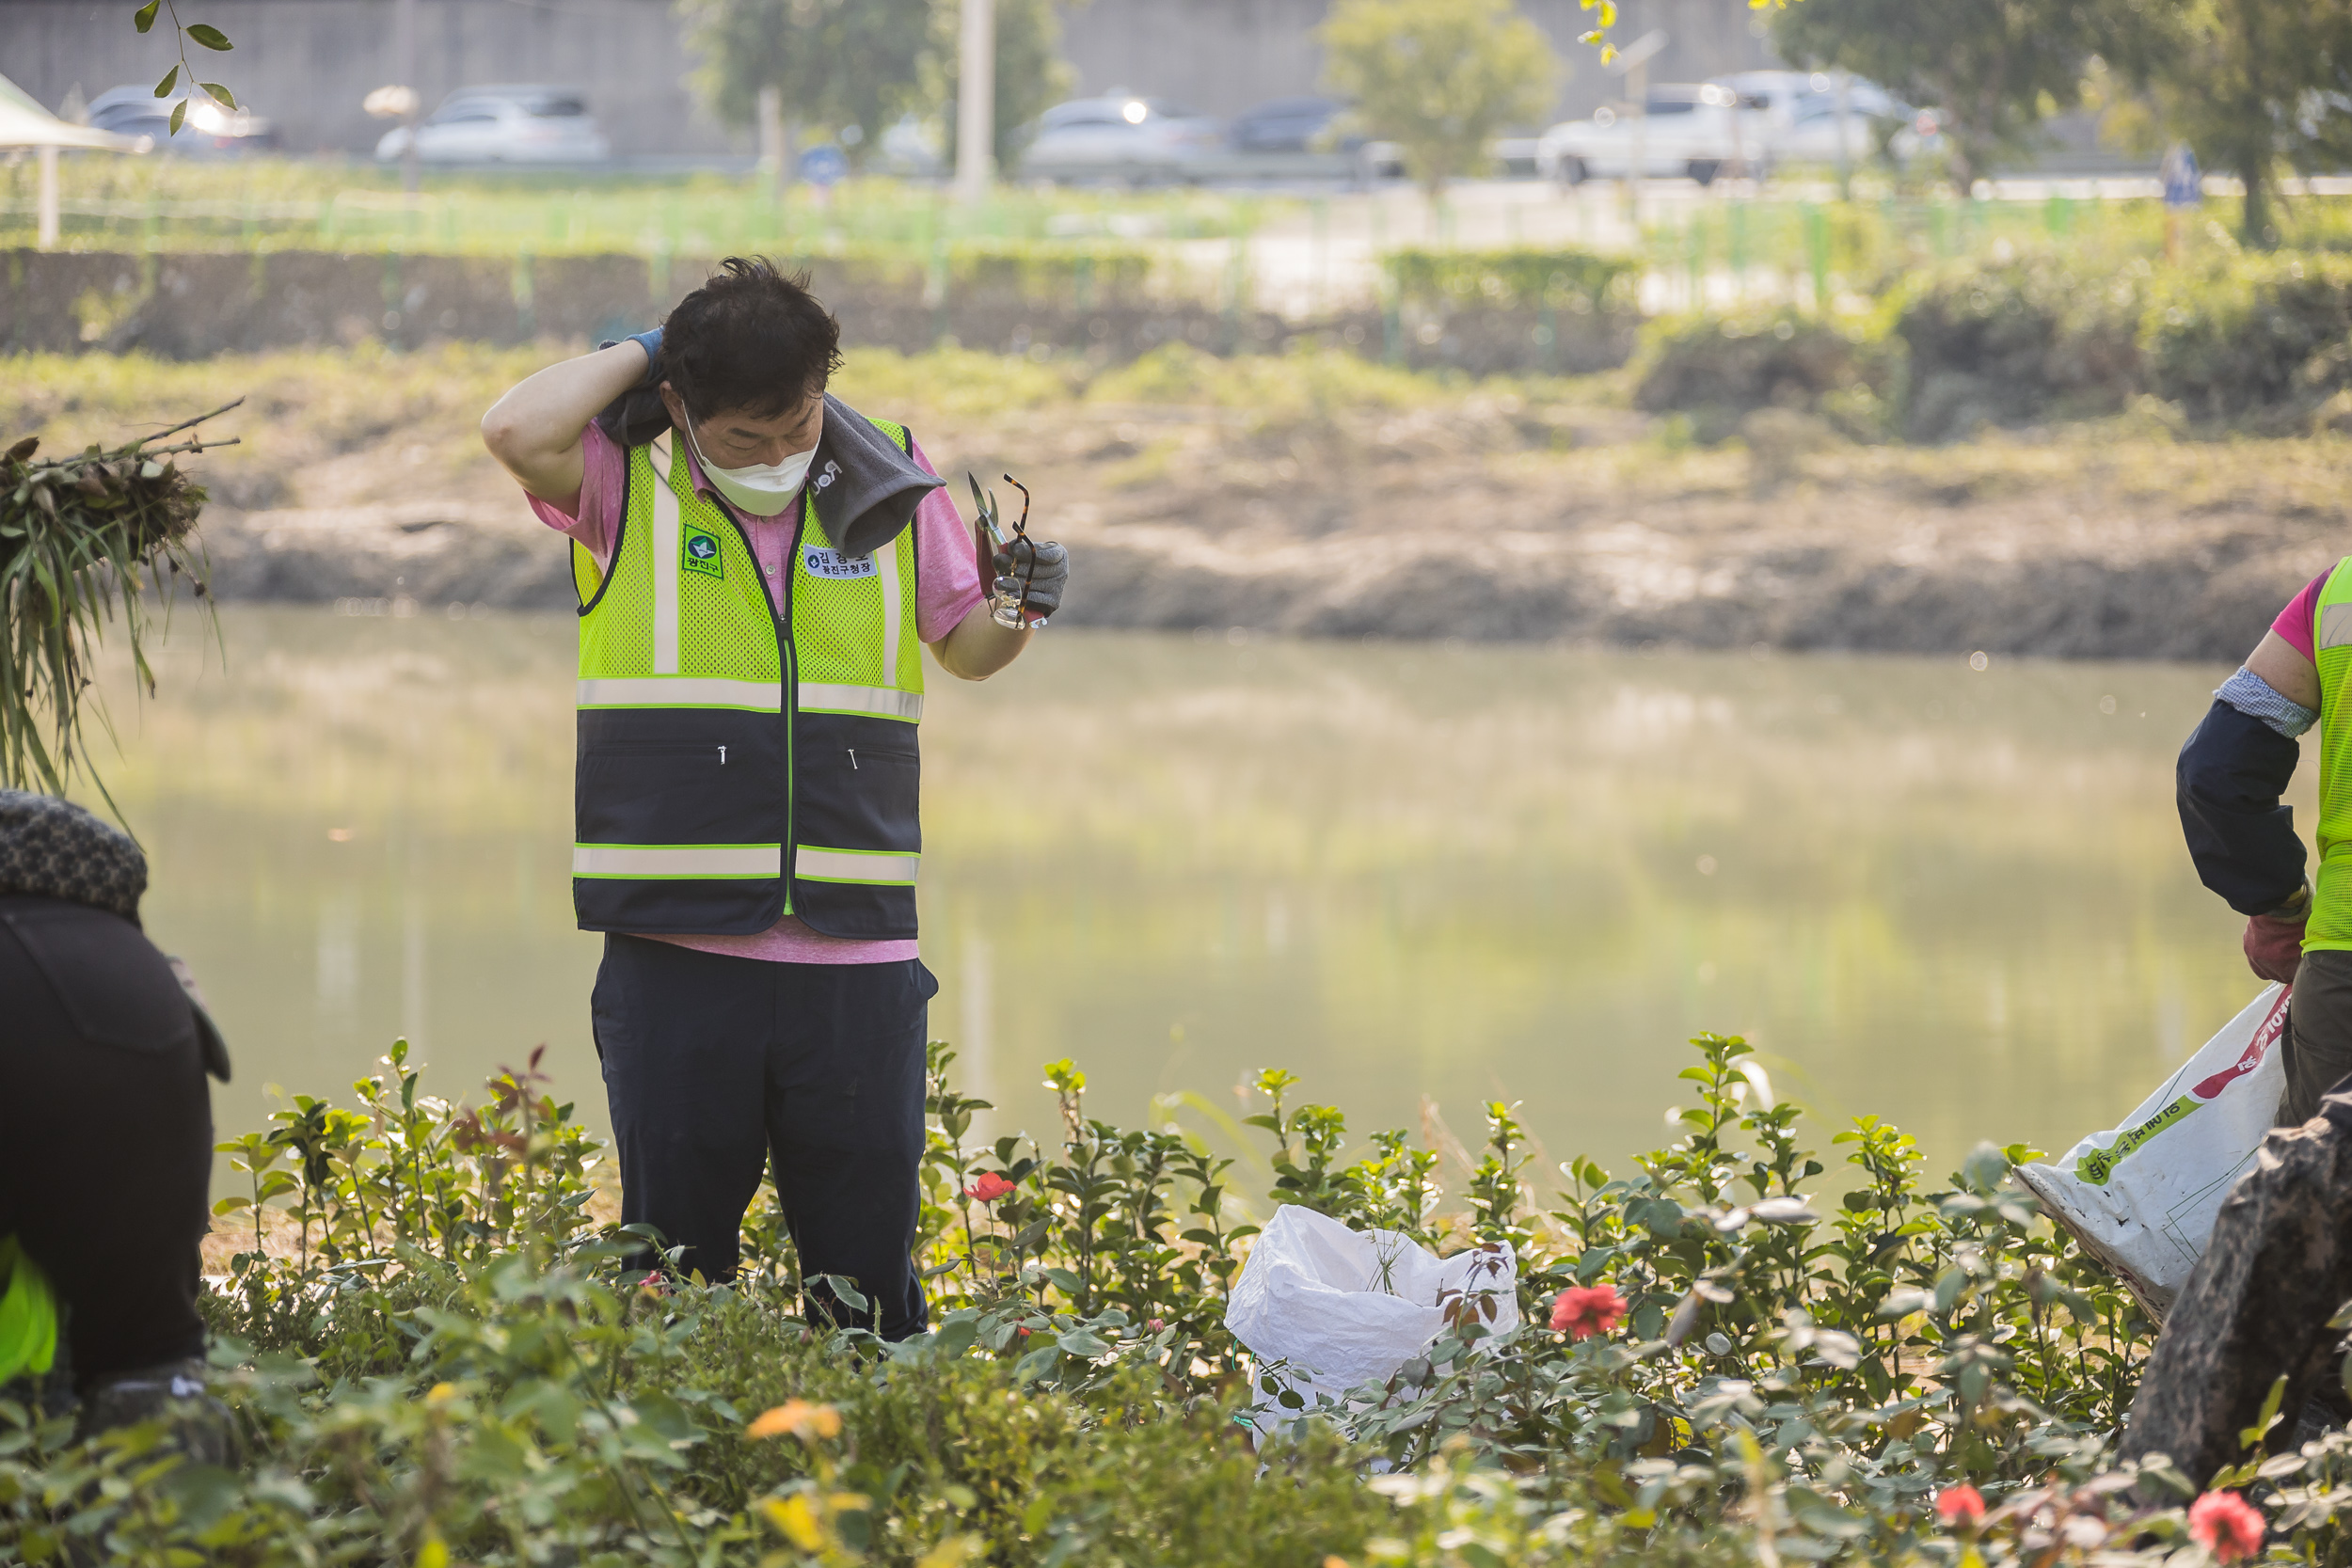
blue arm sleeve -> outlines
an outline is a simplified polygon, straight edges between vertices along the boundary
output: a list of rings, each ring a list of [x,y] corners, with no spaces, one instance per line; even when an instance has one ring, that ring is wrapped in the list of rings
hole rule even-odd
[[[2228,703],[2217,699],[2181,751],[2176,768],[2177,802],[2186,842],[2201,881],[2237,911],[2250,915],[2272,910],[2295,895],[2304,878],[2307,852],[2293,825],[2292,809],[2280,800],[2294,772],[2299,754],[2298,743]]]

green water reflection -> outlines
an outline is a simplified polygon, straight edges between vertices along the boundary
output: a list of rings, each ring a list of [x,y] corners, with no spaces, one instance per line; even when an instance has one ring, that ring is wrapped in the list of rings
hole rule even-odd
[[[925,956],[943,982],[932,1032],[955,1039],[1001,1131],[1051,1127],[1039,1063],[1077,1057],[1096,1115],[1140,1120],[1155,1096],[1191,1090],[1226,1111],[1258,1067],[1285,1065],[1361,1129],[1422,1123],[1424,1101],[1474,1145],[1486,1099],[1517,1099],[1553,1159],[1581,1148],[1611,1161],[1657,1141],[1690,1033],[1747,1032],[1784,1085],[1828,1120],[1873,1111],[1895,1118],[1947,1162],[1980,1136],[2056,1148],[2119,1115],[2250,994],[2230,915],[2195,884],[2171,811],[2170,759],[2219,673],[2192,667],[1692,655],[1254,642],[1054,631],[1009,674],[980,688],[936,678],[927,721]],[[186,639],[163,660],[164,698],[135,714],[117,696],[125,753],[109,776],[153,855],[149,929],[197,966],[238,1055],[239,1078],[215,1100],[225,1131],[258,1124],[277,1090],[337,1093],[405,1032],[452,1092],[544,1041],[561,1090],[603,1120],[585,1005],[598,942],[571,928],[568,897],[571,630],[568,617],[374,619],[240,606],[226,614],[227,672]]]

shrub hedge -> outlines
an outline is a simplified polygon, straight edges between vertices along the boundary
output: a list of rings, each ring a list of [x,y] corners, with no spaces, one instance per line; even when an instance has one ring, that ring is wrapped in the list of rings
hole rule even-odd
[[[1894,408],[1899,432],[1919,441],[1963,437],[1979,426],[2111,414],[2142,394],[2178,404],[2192,425],[2295,426],[2352,380],[2352,255],[2315,251],[2229,257],[2205,267],[2162,272],[2137,259],[2109,268],[2039,251],[1994,262],[1957,264],[1916,276],[1887,297],[1874,315],[1844,324],[1788,312],[1712,314],[1654,322],[1645,329],[1637,372],[1636,404],[1650,409],[1750,409],[1771,402],[1819,408],[1837,394],[1864,388]]]
[[[1380,260],[1395,296],[1402,302],[1447,308],[1475,307],[1534,309],[1546,305],[1585,309],[1601,309],[1640,269],[1634,257],[1571,248],[1511,247],[1477,250],[1403,248],[1386,252]]]
[[[1768,406],[1812,407],[1840,389],[1862,385],[1883,394],[1892,363],[1882,339],[1831,320],[1784,309],[1731,315],[1696,314],[1662,320],[1645,329],[1635,369],[1634,403],[1643,409],[1739,414]]]

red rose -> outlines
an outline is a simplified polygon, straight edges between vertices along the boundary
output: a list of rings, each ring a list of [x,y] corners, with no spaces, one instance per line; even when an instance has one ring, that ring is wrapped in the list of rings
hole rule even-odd
[[[988,1171],[963,1191],[966,1196],[983,1203],[992,1203],[1014,1190],[1014,1183],[999,1173]]]
[[[1613,1284],[1594,1286],[1572,1286],[1560,1292],[1555,1302],[1549,1323],[1553,1330],[1568,1332],[1574,1338],[1581,1339],[1612,1331],[1625,1316],[1629,1306]]]
[[[1986,1512],[1986,1503],[1980,1493],[1972,1485],[1961,1484],[1942,1489],[1935,1496],[1935,1509],[1938,1516],[1947,1526],[1972,1528],[1982,1519]]]

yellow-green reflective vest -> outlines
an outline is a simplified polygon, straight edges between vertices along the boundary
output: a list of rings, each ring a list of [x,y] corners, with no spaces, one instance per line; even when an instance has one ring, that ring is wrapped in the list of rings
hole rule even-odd
[[[2352,950],[2352,557],[2333,569],[2320,594],[2315,612],[2314,657],[2320,682],[2320,771],[2317,835],[2320,862],[2314,879],[2313,906],[2305,929],[2304,949]]]
[[[788,911],[826,935],[865,939],[913,939],[920,846],[918,728],[923,702],[913,527],[869,555],[847,557],[826,537],[811,492],[803,492],[783,613],[774,609],[748,538],[728,510],[693,491],[682,442],[660,453],[653,444],[630,449],[625,520],[605,570],[577,543],[572,564],[580,601],[574,891],[582,929],[668,934],[761,932]],[[904,451],[904,428],[874,420]]]

